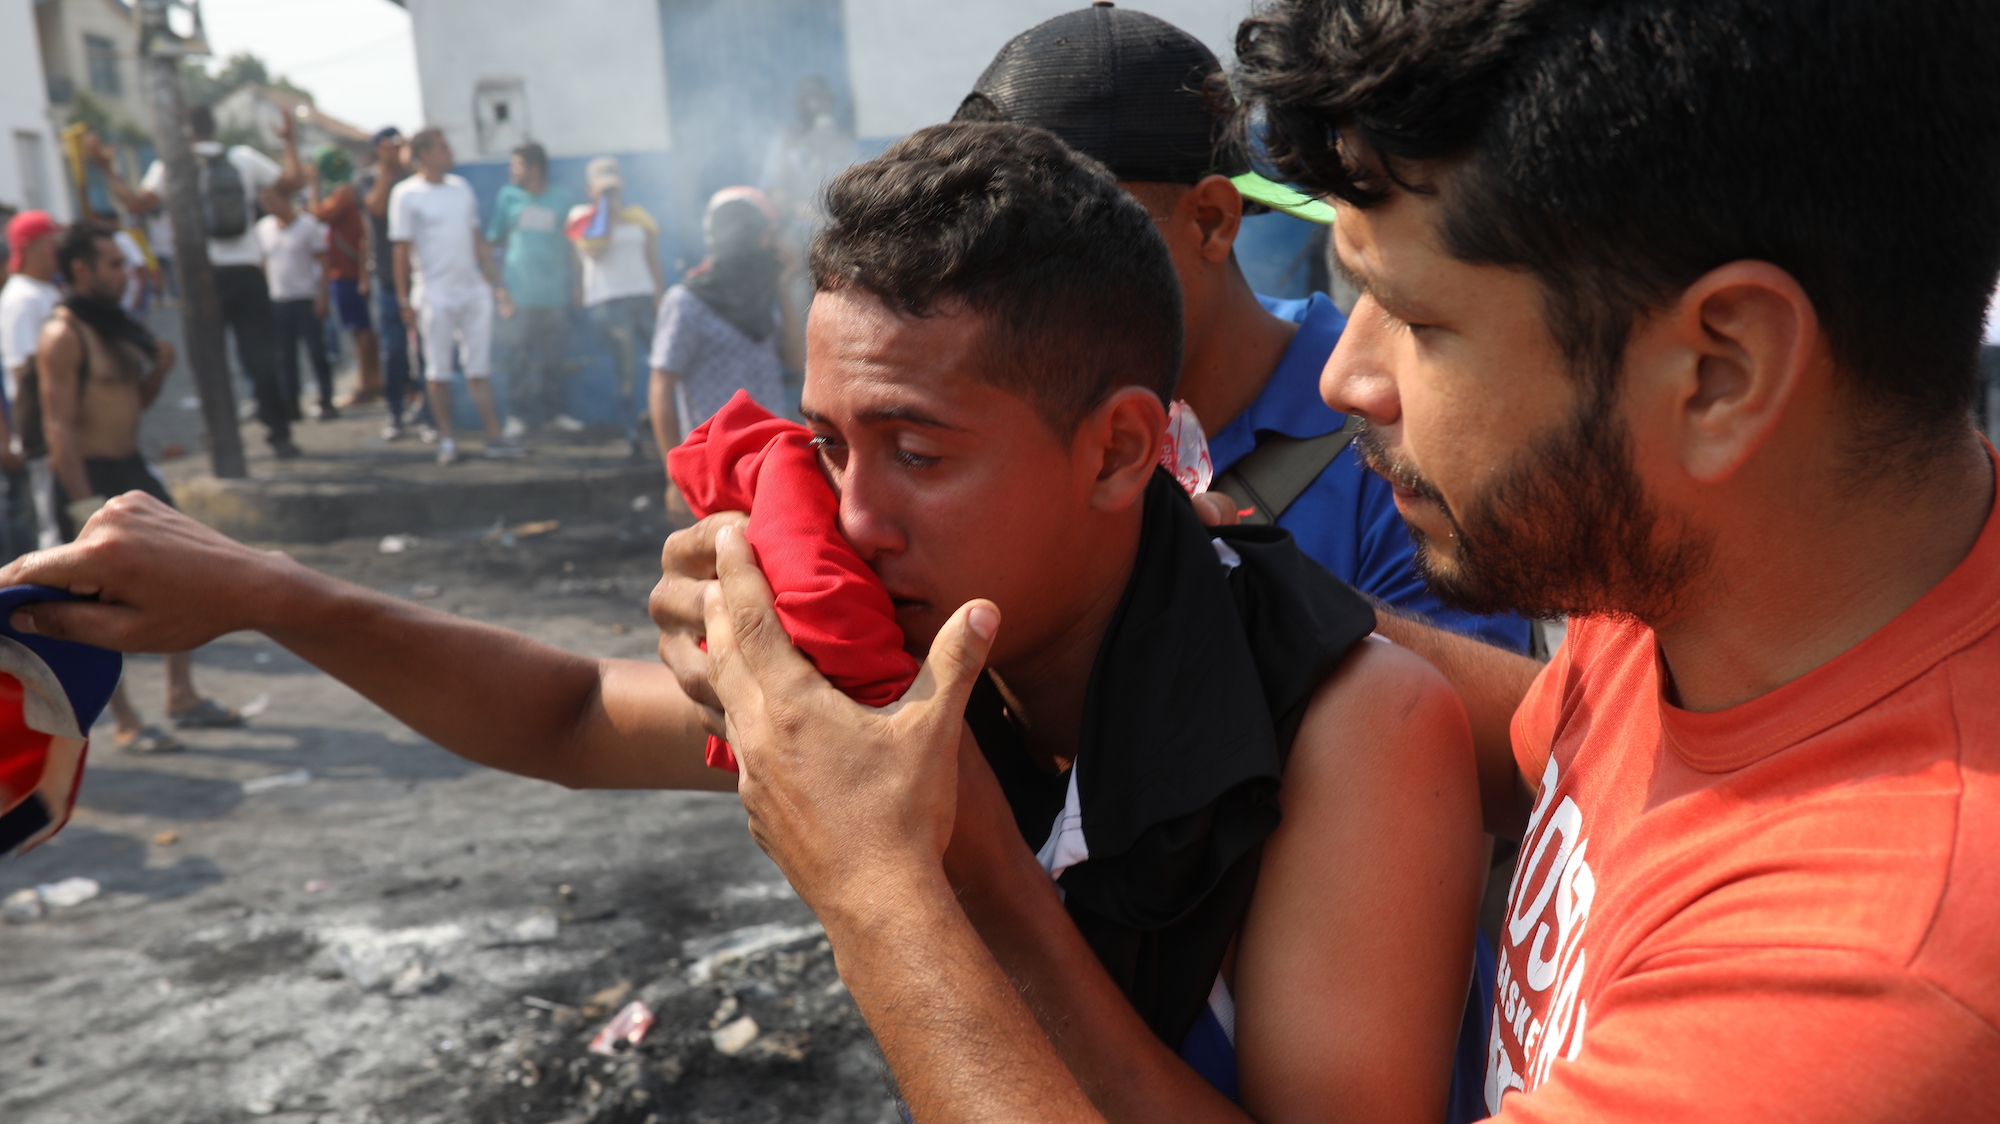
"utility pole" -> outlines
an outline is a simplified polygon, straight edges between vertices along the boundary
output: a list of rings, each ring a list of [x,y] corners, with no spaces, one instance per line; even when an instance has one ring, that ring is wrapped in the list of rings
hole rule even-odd
[[[191,53],[205,53],[196,0],[137,0],[141,60],[153,109],[156,152],[165,169],[164,201],[173,224],[175,255],[180,273],[186,353],[201,404],[213,475],[219,478],[241,478],[247,475],[235,397],[228,365],[221,312],[207,247],[207,225],[199,192],[196,160],[186,128],[186,101],[182,72],[183,60]],[[178,13],[190,30],[177,33],[170,18]]]

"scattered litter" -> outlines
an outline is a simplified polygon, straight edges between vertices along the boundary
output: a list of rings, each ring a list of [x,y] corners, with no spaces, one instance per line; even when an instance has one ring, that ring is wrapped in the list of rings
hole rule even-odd
[[[302,786],[309,783],[312,778],[310,771],[304,768],[293,771],[260,777],[242,782],[241,787],[246,796],[280,788]]]
[[[599,1017],[619,1007],[631,993],[634,984],[629,980],[625,980],[601,990],[588,997],[582,1012],[591,1017]]]
[[[502,518],[496,518],[493,525],[481,539],[483,543],[491,545],[495,544],[507,547],[515,546],[514,536],[507,529]]]
[[[184,410],[199,410],[201,405],[200,400],[197,396],[185,396],[179,399],[179,407]]]
[[[248,703],[238,709],[238,714],[245,719],[257,717],[270,709],[271,699],[269,693],[261,693]],[[267,662],[269,653],[259,653],[259,662]]]
[[[749,1016],[744,1016],[712,1032],[710,1037],[717,1051],[727,1056],[735,1056],[751,1045],[759,1037],[760,1029],[754,1019]]]
[[[442,990],[449,982],[448,977],[431,964],[428,957],[420,952],[413,956],[390,984],[388,991],[390,998],[409,998]]]
[[[630,504],[631,510],[635,512],[643,511],[649,508],[651,504],[651,497],[647,495],[641,494],[633,498]]]
[[[434,599],[441,595],[442,591],[441,587],[435,584],[419,583],[411,587],[411,595],[413,599]]]
[[[621,1009],[593,1038],[588,1047],[591,1053],[607,1056],[616,1056],[619,1052],[638,1046],[656,1021],[654,1013],[642,1001],[634,1000]],[[752,1038],[756,1034],[753,1023]]]
[[[760,1036],[751,1046],[749,1052],[757,1057],[776,1058],[795,1062],[804,1060],[806,1048],[810,1040],[810,1035],[796,1032],[775,1032]]]
[[[152,844],[159,846],[170,846],[178,842],[179,837],[177,831],[169,829],[158,832],[152,838]]]
[[[546,520],[521,524],[509,529],[508,533],[517,538],[533,537],[554,532],[562,527],[560,520]]]
[[[572,1011],[576,1009],[569,1006],[535,996],[522,996],[522,1003],[529,1007],[555,1013]]]
[[[24,923],[39,919],[45,915],[46,910],[39,891],[31,887],[12,892],[0,904],[0,912],[9,922]]]
[[[247,1114],[254,1116],[269,1116],[276,1113],[279,1106],[275,1101],[263,1099],[249,1101],[245,1107]]]
[[[466,933],[459,924],[445,924],[385,932],[361,925],[329,929],[322,934],[323,943],[330,949],[337,970],[365,990],[387,989],[393,986],[416,987],[418,991],[433,990],[444,985],[446,978],[432,968],[428,953],[462,940]],[[410,970],[414,965],[418,970],[413,976]]]
[[[486,926],[500,936],[500,945],[549,943],[557,938],[560,928],[560,922],[553,914],[539,913],[510,924],[490,921]]]
[[[330,888],[332,884],[328,879],[313,879],[304,883],[303,892],[309,895],[322,892]]]
[[[825,987],[824,994],[831,997],[836,997],[846,994],[849,989],[842,979],[837,978]]]
[[[572,902],[576,900],[576,893],[572,885],[566,884],[560,884],[556,889],[556,893],[559,899],[566,902]]]
[[[53,883],[36,886],[42,901],[52,908],[65,908],[81,904],[98,896],[102,890],[100,884],[93,879],[82,877],[72,877]]]
[[[702,984],[711,980],[717,968],[771,949],[824,935],[824,929],[818,924],[791,926],[780,923],[768,923],[746,927],[718,936],[686,941],[683,946],[684,954],[693,960],[686,975],[691,983]]]
[[[398,554],[414,550],[418,547],[419,540],[416,536],[408,534],[392,534],[383,537],[378,544],[378,552],[384,554]]]
[[[725,997],[720,1003],[708,1023],[711,1028],[716,1028],[733,1020],[739,1012],[740,1004],[737,996],[731,995]]]

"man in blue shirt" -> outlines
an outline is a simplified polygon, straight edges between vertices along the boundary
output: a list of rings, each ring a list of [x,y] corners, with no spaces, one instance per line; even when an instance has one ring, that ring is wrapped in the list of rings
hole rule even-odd
[[[1185,85],[1216,88],[1222,73],[1211,53],[1206,74],[1126,68],[1108,83],[1086,66],[1022,66],[1004,49],[961,105],[954,119],[1002,121],[1047,129],[1106,166],[1150,212],[1172,252],[1184,295],[1185,358],[1176,394],[1188,403],[1208,434],[1214,468],[1219,477],[1271,438],[1311,438],[1339,432],[1347,421],[1318,396],[1318,378],[1345,325],[1345,318],[1324,294],[1305,301],[1273,301],[1254,294],[1236,261],[1233,245],[1246,209],[1273,206],[1316,221],[1330,221],[1332,209],[1250,174],[1248,158],[1234,145],[1220,142],[1220,117],[1211,135],[1177,135],[1177,123],[1150,109]],[[1363,466],[1350,442],[1275,518],[1314,560],[1380,605],[1523,654],[1530,648],[1530,623],[1514,616],[1480,617],[1447,608],[1427,589],[1414,564],[1415,550],[1386,481]],[[1165,22],[1135,11],[1114,9],[1118,35],[1193,37]],[[1058,35],[1037,50],[1059,50],[1069,45]]]
[[[540,144],[528,143],[513,150],[510,163],[510,183],[500,189],[486,236],[490,244],[504,248],[503,278],[512,302],[511,316],[503,313],[501,327],[512,381],[513,410],[535,429],[566,415],[567,393],[565,358],[575,286],[570,249],[561,226],[575,200],[567,188],[549,183],[547,154]]]

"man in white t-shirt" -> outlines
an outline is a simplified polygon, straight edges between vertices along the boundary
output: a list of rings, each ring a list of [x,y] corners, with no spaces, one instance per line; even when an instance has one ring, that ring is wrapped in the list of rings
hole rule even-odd
[[[255,389],[259,416],[274,454],[283,459],[300,455],[290,435],[290,410],[283,395],[278,366],[275,322],[260,248],[254,233],[258,194],[268,188],[293,193],[303,186],[306,178],[297,154],[291,116],[281,116],[279,130],[286,151],[283,167],[244,144],[225,148],[215,140],[214,113],[204,104],[189,108],[186,121],[193,143],[199,184],[210,223],[208,249],[221,315],[235,339],[237,356]],[[88,151],[113,195],[133,215],[150,215],[162,208],[167,176],[163,162],[154,161],[135,190],[117,177],[108,147],[93,144]]]
[[[419,172],[395,185],[389,195],[389,238],[393,246],[396,295],[406,323],[414,312],[424,350],[426,383],[433,417],[440,432],[438,464],[449,465],[460,459],[452,431],[450,385],[455,357],[462,362],[468,388],[485,430],[484,455],[507,460],[526,454],[526,448],[503,436],[491,388],[491,342],[496,300],[505,315],[511,311],[511,300],[499,277],[481,227],[476,197],[464,178],[449,173],[455,158],[441,130],[429,127],[411,138],[410,151]],[[412,271],[422,272],[421,295],[412,300]]]
[[[299,349],[304,346],[318,389],[319,419],[338,418],[333,396],[333,377],[323,328],[328,306],[328,289],[323,261],[328,251],[328,228],[314,216],[299,209],[289,192],[266,191],[260,201],[266,213],[254,230],[265,259],[265,270],[272,301],[280,372],[287,406],[295,420],[303,390],[298,363]]]
[[[57,273],[56,246],[61,229],[46,211],[30,210],[18,213],[7,223],[9,277],[0,289],[0,369],[4,369],[4,394],[8,409],[0,414],[0,466],[6,478],[7,517],[0,525],[5,534],[5,552],[9,557],[35,547],[33,519],[29,518],[29,475],[11,425],[12,403],[18,400],[19,379],[36,354],[41,330],[63,297],[54,279]]]

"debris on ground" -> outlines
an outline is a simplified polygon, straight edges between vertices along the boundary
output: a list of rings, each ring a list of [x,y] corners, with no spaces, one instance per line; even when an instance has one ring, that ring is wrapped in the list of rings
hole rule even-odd
[[[726,1056],[735,1056],[741,1053],[759,1037],[760,1030],[754,1018],[749,1016],[742,1016],[718,1028],[711,1033],[711,1041],[718,1052]]]
[[[643,1001],[633,1000],[624,1007],[593,1036],[588,1048],[590,1053],[605,1056],[616,1056],[620,1053],[638,1046],[655,1023],[655,1015]]]
[[[45,915],[46,910],[39,891],[31,886],[9,894],[0,904],[0,913],[7,921],[15,923],[25,923],[39,919]]]
[[[78,905],[96,898],[101,892],[101,884],[95,880],[85,877],[70,877],[53,883],[41,884],[35,888],[46,905],[53,908],[66,908]]]
[[[309,783],[313,779],[310,770],[302,769],[255,778],[241,782],[241,788],[245,795],[252,795],[276,789],[301,786]]]
[[[157,846],[170,846],[178,842],[180,834],[176,831],[171,829],[158,832],[152,837],[152,843]]]
[[[382,554],[400,554],[415,550],[420,542],[417,536],[409,534],[391,534],[381,538],[378,545],[378,551]]]
[[[239,716],[246,719],[253,718],[265,713],[271,706],[271,695],[267,692],[258,695],[250,701],[237,709]],[[259,658],[258,662],[268,662],[269,653],[258,653]]]

